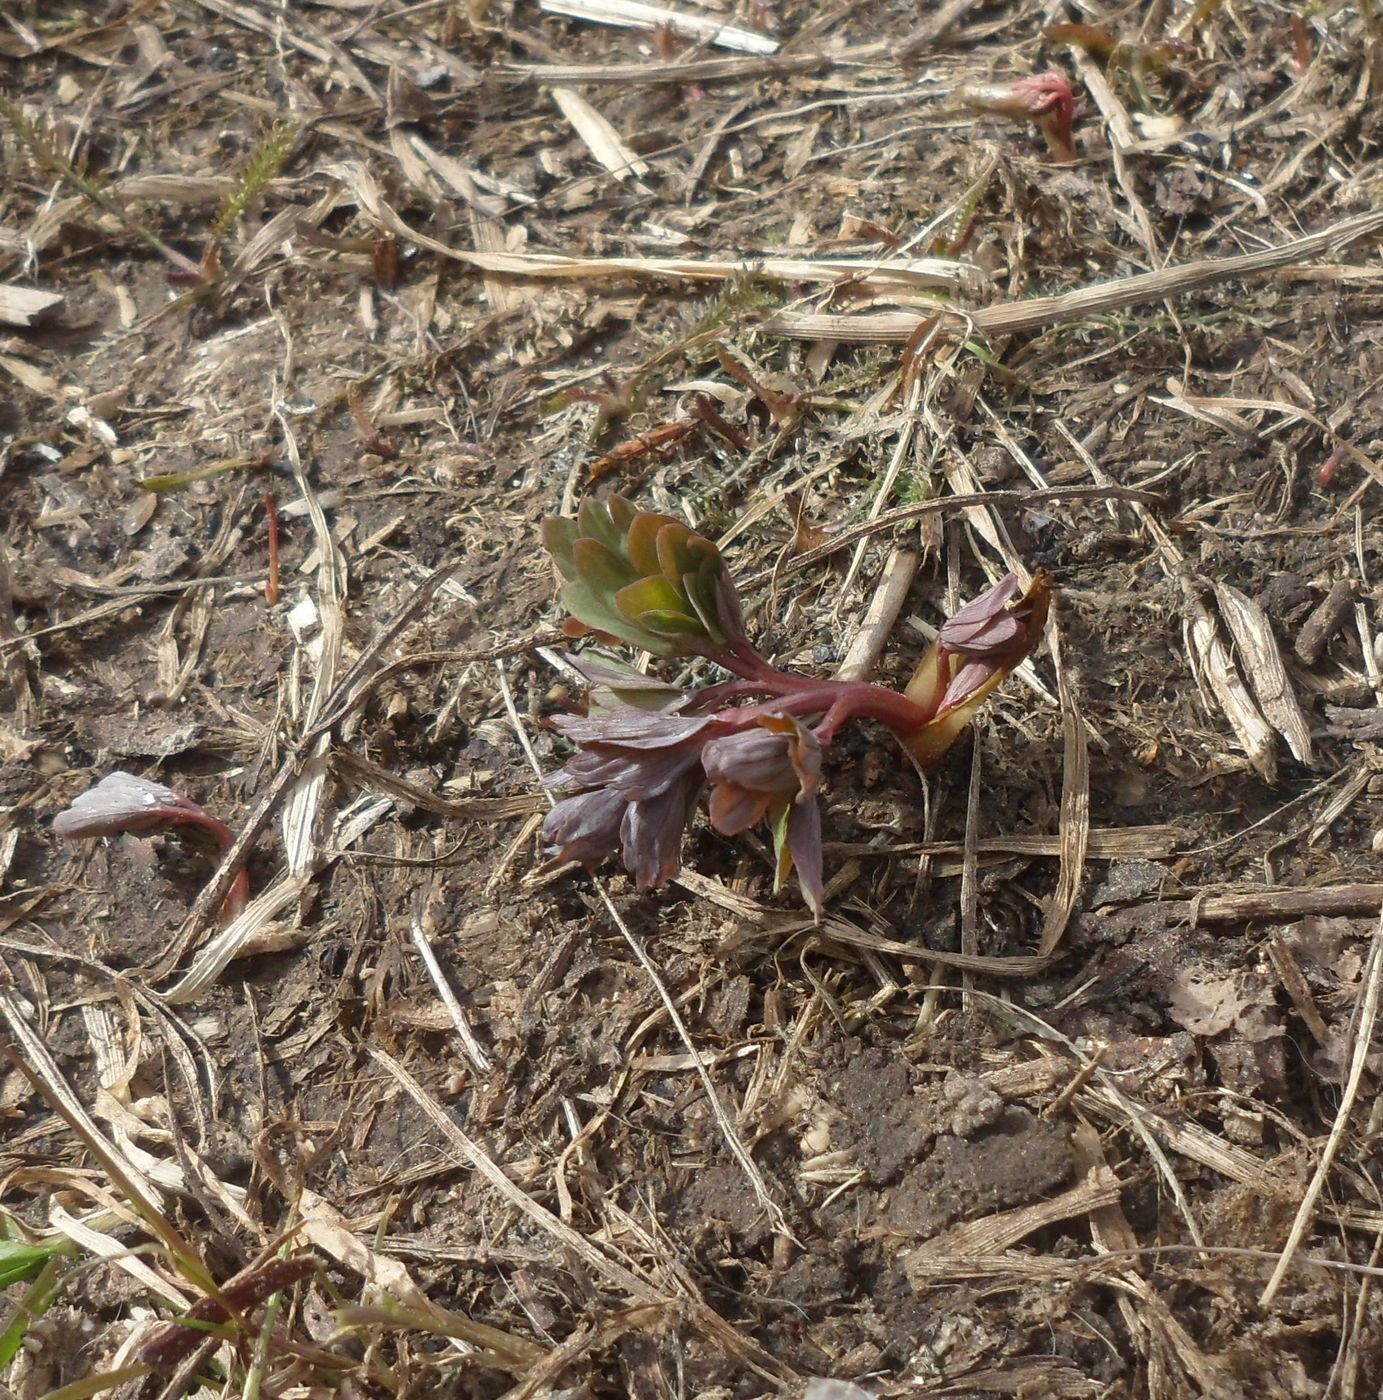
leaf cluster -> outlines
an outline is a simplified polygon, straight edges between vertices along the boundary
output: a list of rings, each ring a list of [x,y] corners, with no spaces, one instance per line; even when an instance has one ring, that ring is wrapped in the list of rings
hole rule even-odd
[[[550,517],[543,522],[543,541],[566,581],[561,600],[570,616],[565,627],[570,636],[593,634],[608,642],[622,642],[664,658],[686,655],[713,655],[743,640],[743,625],[738,600],[724,561],[715,545],[671,516],[641,512],[622,496],[614,495],[603,501],[585,500],[576,519]]]

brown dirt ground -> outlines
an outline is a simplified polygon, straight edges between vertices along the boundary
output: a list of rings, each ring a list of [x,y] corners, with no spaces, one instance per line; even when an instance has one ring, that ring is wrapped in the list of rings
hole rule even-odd
[[[220,1363],[236,1385],[262,1334],[269,1394],[761,1396],[840,1376],[884,1395],[1369,1397],[1383,1388],[1383,1307],[1372,1283],[1383,1237],[1375,1058],[1366,1053],[1378,988],[1380,492],[1383,301],[1376,241],[1175,298],[930,349],[901,389],[897,344],[819,346],[773,330],[784,312],[852,309],[852,289],[747,276],[723,283],[600,271],[594,260],[925,255],[976,191],[967,263],[988,276],[977,306],[1275,246],[1379,204],[1382,41],[1362,3],[1307,6],[1305,71],[1293,65],[1293,6],[1149,4],[1107,16],[1129,41],[1187,40],[1141,94],[1116,63],[1104,105],[1077,79],[1079,163],[1053,164],[1032,130],[957,110],[952,88],[1079,61],[1042,35],[1058,4],[812,6],[786,0],[699,9],[779,37],[773,61],[511,5],[171,0],[17,5],[0,18],[0,280],[63,296],[35,325],[0,329],[0,1032],[44,1087],[0,1067],[0,1205],[15,1231],[91,1216],[122,1260],[100,1264],[86,1248],[0,1385],[25,1398],[117,1367],[169,1306],[123,1250],[196,1298],[126,1208],[121,1184],[53,1105],[59,1088],[161,1192],[162,1211],[222,1279],[296,1227],[321,1267]],[[561,751],[544,717],[579,700],[553,662],[557,613],[537,522],[581,497],[599,454],[685,414],[694,386],[716,395],[750,450],[705,430],[596,474],[722,538],[766,652],[826,675],[845,652],[897,547],[923,559],[877,674],[901,683],[949,599],[971,597],[1013,557],[1056,578],[1060,636],[923,785],[878,732],[850,731],[830,755],[826,815],[832,918],[814,931],[790,890],[774,896],[763,845],[692,831],[684,880],[657,894],[543,865],[536,777]],[[182,787],[237,829],[268,813],[249,865],[262,916],[229,961],[184,984],[217,932],[205,856],[162,838],[57,843],[52,814],[117,767]],[[1268,729],[1250,758],[1207,677],[1217,669],[1249,699],[1269,667],[1228,630],[1226,584],[1259,604],[1315,749],[1308,766]],[[795,520],[838,532],[880,507],[1046,484],[1155,490],[1151,506],[1086,495],[933,512],[788,574]],[[718,340],[811,402],[782,433],[715,357]],[[609,174],[552,98],[554,85],[584,98],[647,165]],[[592,259],[561,279],[480,272],[437,246]],[[1305,618],[1340,579],[1355,589],[1342,626],[1311,665],[1294,653]],[[1262,1297],[1338,1116],[1332,1162],[1281,1287]],[[418,948],[429,945],[484,1058],[468,1055]],[[603,429],[579,396],[609,377],[633,409]],[[266,603],[267,492],[281,516],[282,593]],[[190,288],[152,238],[195,262],[215,243],[219,275]],[[279,132],[282,165],[259,190],[245,176]],[[1109,122],[1132,121],[1133,148],[1113,158]],[[219,468],[154,496],[143,480]],[[409,601],[441,565],[454,570],[433,597]],[[392,1296],[408,1313],[341,1313]]]

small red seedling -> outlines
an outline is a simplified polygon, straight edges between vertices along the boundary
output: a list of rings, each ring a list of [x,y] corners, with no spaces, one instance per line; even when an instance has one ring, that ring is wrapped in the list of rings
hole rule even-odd
[[[358,389],[354,388],[347,393],[347,402],[366,449],[383,458],[395,458],[398,454],[398,446],[372,422],[364,406],[362,397]]]
[[[189,827],[207,833],[223,853],[236,843],[233,831],[187,796],[163,785],[124,771],[116,771],[74,799],[68,807],[54,818],[53,831],[65,839],[88,839],[121,834],[144,835],[155,831]],[[232,918],[244,910],[249,895],[248,871],[240,869],[224,901],[223,912]]]
[[[1037,74],[1005,84],[963,86],[956,95],[963,104],[974,110],[1032,122],[1042,134],[1053,157],[1059,161],[1069,163],[1079,158],[1073,142],[1074,96],[1068,80],[1059,72],[1051,71]]]
[[[1325,488],[1329,487],[1333,484],[1336,474],[1346,455],[1345,449],[1336,446],[1322,464],[1316,468],[1313,474],[1313,479],[1318,486]]]

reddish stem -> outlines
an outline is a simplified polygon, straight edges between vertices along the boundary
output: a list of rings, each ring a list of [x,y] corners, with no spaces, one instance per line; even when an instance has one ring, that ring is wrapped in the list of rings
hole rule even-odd
[[[816,731],[821,743],[829,744],[840,727],[851,718],[875,719],[899,734],[909,734],[927,723],[931,715],[899,692],[866,682],[817,680],[781,671],[759,658],[755,675],[706,689],[698,698],[697,710],[704,713],[713,710],[716,721],[740,729],[756,724],[761,716],[774,713],[803,717],[819,713],[826,716]],[[753,695],[766,695],[770,698],[748,705],[720,709],[726,702]]]
[[[275,497],[272,492],[264,492],[263,501],[266,514],[268,557],[268,571],[265,589],[266,602],[271,606],[277,604],[279,599],[280,579],[279,534],[279,520]]]
[[[215,840],[223,855],[232,848],[236,840],[235,833],[224,823],[189,800],[186,807],[178,809],[178,814],[173,820],[197,827],[209,833]],[[222,904],[222,914],[228,918],[237,917],[245,908],[248,902],[250,885],[248,870],[243,864],[236,874]]]

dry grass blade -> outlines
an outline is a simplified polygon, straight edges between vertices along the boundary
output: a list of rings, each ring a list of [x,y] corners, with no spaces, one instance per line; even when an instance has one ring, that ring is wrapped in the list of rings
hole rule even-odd
[[[1165,859],[1184,847],[1190,834],[1189,829],[1167,825],[1142,827],[1090,828],[1087,834],[1085,854],[1088,860]],[[956,841],[899,841],[886,843],[826,842],[826,850],[843,854],[888,856],[923,854],[944,857],[959,856],[964,843]],[[1011,834],[978,839],[975,850],[982,856],[1019,855],[1042,857],[1061,857],[1064,843],[1060,835]]]
[[[1383,230],[1383,211],[1374,210],[1342,220],[1319,232],[1260,252],[1219,259],[1202,260],[1087,286],[1068,292],[1001,302],[966,313],[965,322],[994,336],[1036,330],[1085,316],[1100,315],[1183,295],[1234,280],[1252,278],[1280,269],[1290,269],[1300,261],[1334,252]],[[765,322],[764,331],[808,339],[829,339],[849,343],[905,343],[931,313],[897,311],[876,313],[781,313]]]
[[[1095,1167],[1081,1182],[1049,1200],[1003,1212],[957,1226],[941,1235],[925,1241],[907,1256],[903,1264],[911,1277],[926,1279],[926,1261],[933,1257],[950,1259],[997,1254],[1037,1231],[1057,1223],[1117,1203],[1121,1188],[1117,1177],[1107,1168]]]
[[[638,277],[720,283],[743,277],[764,277],[780,281],[849,284],[862,294],[945,290],[955,294],[970,294],[986,280],[977,269],[945,259],[929,258],[910,259],[788,258],[773,256],[727,260],[653,257],[584,257],[551,253],[485,252],[455,248],[408,225],[384,197],[379,185],[361,165],[339,164],[329,170],[358,201],[362,209],[393,234],[450,259],[484,271],[538,279],[587,281],[611,278]]]
[[[243,912],[209,941],[200,951],[192,964],[178,981],[161,993],[161,999],[168,1006],[182,1005],[196,1000],[218,981],[225,969],[246,947],[260,938],[282,912],[301,899],[309,884],[308,877],[288,875],[253,899]]]
[[[595,83],[620,85],[635,84],[691,83],[727,79],[731,80],[764,76],[782,77],[819,71],[835,63],[864,62],[873,52],[873,46],[859,46],[863,51],[853,56],[850,50],[835,57],[824,55],[763,56],[750,58],[698,59],[655,64],[643,63],[589,63],[511,64],[502,70],[515,76],[547,84]]]
[[[60,1205],[54,1205],[48,1216],[53,1228],[96,1258],[108,1260],[153,1297],[159,1298],[176,1309],[185,1310],[193,1301],[192,1295],[176,1287],[136,1255],[132,1254],[128,1245],[113,1236],[71,1215]]]
[[[1059,824],[1060,864],[1057,888],[1048,904],[1039,938],[1039,956],[1051,956],[1065,931],[1077,901],[1090,844],[1090,800],[1088,734],[1070,678],[1063,663],[1058,614],[1048,622],[1048,640],[1061,703],[1063,739],[1063,783]]]
[[[415,917],[410,922],[410,931],[428,974],[455,1028],[463,1053],[477,1073],[488,1074],[492,1068],[490,1059],[475,1037],[463,1010],[449,984],[432,948],[430,939],[419,918]]]
[[[779,48],[778,42],[768,36],[699,14],[650,3],[645,0],[540,0],[540,8],[545,11],[614,26],[653,29],[662,25],[673,32],[708,42],[720,47],[753,54],[774,54]]]

